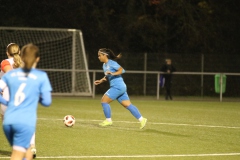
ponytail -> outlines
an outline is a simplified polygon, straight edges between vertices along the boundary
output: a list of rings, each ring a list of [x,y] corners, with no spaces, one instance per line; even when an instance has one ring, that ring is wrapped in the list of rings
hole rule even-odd
[[[17,68],[21,67],[22,63],[21,56],[20,58],[19,54],[14,54],[13,59],[14,61],[13,68]]]
[[[6,49],[6,53],[7,52],[9,56],[13,57],[14,62],[13,67],[13,68],[17,68],[21,66],[22,63],[21,58],[19,55],[20,53],[20,48],[18,44],[14,43],[10,43],[10,45],[9,43]]]

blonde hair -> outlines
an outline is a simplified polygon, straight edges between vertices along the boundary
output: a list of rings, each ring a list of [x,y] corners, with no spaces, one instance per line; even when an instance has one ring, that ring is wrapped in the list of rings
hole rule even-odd
[[[14,68],[19,68],[22,64],[21,58],[19,54],[20,54],[20,49],[19,45],[18,45],[15,43],[10,43],[7,47],[6,51],[9,55],[9,56],[13,57],[14,62],[13,67]]]
[[[39,56],[39,48],[35,45],[31,43],[29,44],[28,44],[22,47],[21,52],[21,56],[23,63],[24,61],[24,67],[22,67],[28,71],[31,70],[32,67],[34,63]]]

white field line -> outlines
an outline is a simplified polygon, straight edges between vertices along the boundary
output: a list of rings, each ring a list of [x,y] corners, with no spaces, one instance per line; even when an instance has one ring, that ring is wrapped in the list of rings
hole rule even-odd
[[[236,126],[223,126],[207,125],[189,124],[173,123],[163,123],[149,122],[150,121],[146,122],[149,124],[158,125],[167,125],[182,126],[198,127],[214,128],[218,128],[233,129],[240,129],[240,127]],[[38,118],[38,120],[61,120],[61,121],[64,119],[54,119],[42,118]],[[115,121],[113,122],[126,123],[140,123],[138,122],[122,121]],[[103,120],[87,120],[77,119],[77,121],[95,121],[100,122]]]
[[[240,156],[240,153],[216,153],[212,154],[181,154],[163,155],[124,155],[100,156],[56,156],[36,157],[39,159],[83,159],[100,158],[164,158],[171,157],[169,158],[178,157],[208,157],[225,156]],[[0,159],[6,159],[11,157],[0,157]]]

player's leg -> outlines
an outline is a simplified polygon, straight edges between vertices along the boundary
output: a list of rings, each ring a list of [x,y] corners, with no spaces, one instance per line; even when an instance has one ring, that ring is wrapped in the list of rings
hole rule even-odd
[[[101,100],[101,102],[102,108],[106,119],[102,122],[98,124],[101,126],[108,126],[112,125],[111,112],[111,108],[109,104],[112,100],[113,99],[109,98],[106,94],[104,94]]]
[[[9,91],[8,87],[4,89],[2,93],[3,98],[8,101],[9,101]],[[0,112],[2,121],[3,121],[5,110],[6,112],[7,107],[5,105],[1,104],[1,108]]]
[[[101,103],[103,110],[106,120],[105,120],[101,123],[99,123],[99,125],[104,126],[108,126],[112,125],[111,112],[111,108],[109,104],[110,103],[114,100],[120,95],[124,93],[125,90],[123,90],[124,88],[123,89],[119,89],[111,87],[103,96],[101,100]]]
[[[35,138],[35,132],[31,139],[30,145],[31,151],[33,155],[33,158],[36,158],[36,154],[37,150],[36,152]]]
[[[31,148],[29,148],[26,150],[23,148],[18,147],[14,147],[12,152],[11,159],[12,160],[32,160],[33,157],[32,156]]]
[[[105,118],[107,118],[102,122],[98,124],[101,126],[108,126],[112,125],[111,112],[111,108],[109,104],[109,103],[113,101],[114,100],[109,97],[114,94],[113,88],[110,88],[103,96],[101,100],[101,103]]]
[[[11,160],[22,160],[25,156],[26,150],[24,151],[19,151],[24,148],[19,148],[15,147],[15,149],[14,147],[11,155]]]
[[[4,118],[3,114],[0,113],[1,117],[1,121],[3,122],[3,118]]]
[[[26,149],[22,147],[13,146],[14,141],[14,128],[10,125],[3,125],[3,130],[6,137],[10,145],[14,147],[13,148],[13,150],[11,156],[11,160],[22,160],[25,154]]]
[[[147,120],[147,119],[142,116],[137,107],[132,104],[126,91],[123,95],[122,95],[117,99],[120,104],[130,111],[130,112],[135,118],[139,120],[140,124],[140,129],[143,129],[145,127]]]
[[[1,113],[1,120],[3,121],[5,110],[6,112],[7,107],[5,105],[1,104],[0,115]]]
[[[25,157],[26,160],[32,160],[33,156],[33,155],[30,148],[30,142],[35,130],[34,127],[23,125],[12,125],[13,130],[14,130],[13,147],[13,151],[11,156],[11,160],[21,160]]]
[[[26,152],[25,156],[26,160],[32,160],[34,158],[33,154],[32,149],[33,148],[29,147]]]

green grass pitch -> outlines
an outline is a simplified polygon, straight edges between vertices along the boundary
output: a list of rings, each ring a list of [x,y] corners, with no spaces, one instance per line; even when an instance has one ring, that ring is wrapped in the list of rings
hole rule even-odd
[[[116,101],[111,103],[113,126],[107,127],[101,127],[97,125],[104,119],[99,97],[94,99],[87,97],[74,98],[70,97],[54,97],[52,105],[47,109],[39,105],[38,112],[38,118],[36,136],[37,160],[54,159],[106,159],[111,160],[115,159],[124,160],[152,160],[156,159],[165,160],[235,160],[240,159],[240,107],[239,102],[211,102],[189,101],[162,101],[151,99],[147,99],[133,98],[131,101],[148,120],[146,127],[142,130],[139,129],[140,125],[138,121],[125,109]],[[0,159],[9,159],[11,150],[1,128],[0,135]],[[64,126],[62,118],[68,114],[75,116],[76,120],[74,127],[70,128]]]

